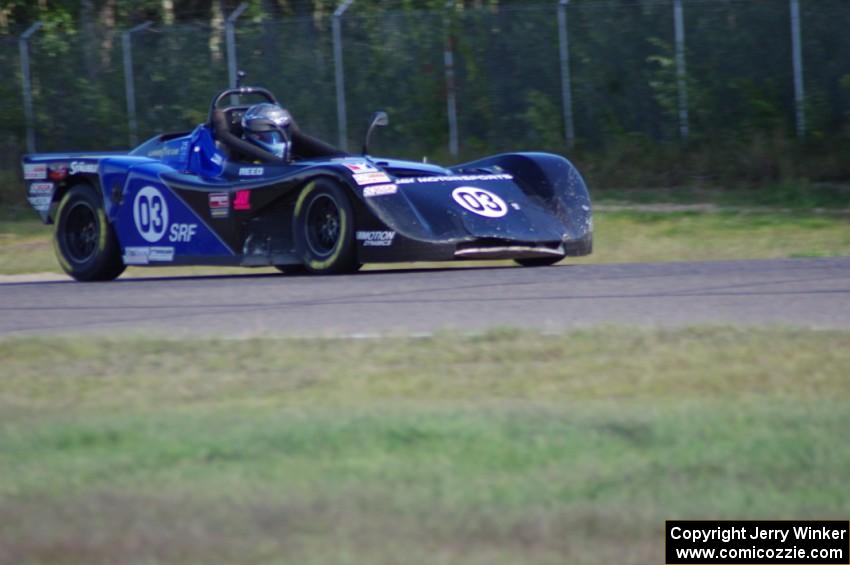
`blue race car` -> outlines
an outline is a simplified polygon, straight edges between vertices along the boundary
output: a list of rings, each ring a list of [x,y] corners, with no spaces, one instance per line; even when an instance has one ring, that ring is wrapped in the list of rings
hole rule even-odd
[[[22,157],[29,202],[46,224],[55,224],[54,241],[58,261],[67,273],[81,282],[116,279],[127,266],[170,265],[273,266],[284,272],[343,273],[356,271],[364,263],[490,259],[512,259],[525,266],[548,266],[567,256],[587,255],[592,251],[592,215],[588,189],[576,168],[563,157],[541,153],[509,153],[451,167],[368,156],[368,140],[374,128],[389,123],[385,112],[373,115],[361,156],[350,155],[304,133],[266,88],[241,87],[222,91],[212,101],[208,121],[187,132],[158,135],[128,153],[33,154]],[[227,103],[255,96],[258,104]]]

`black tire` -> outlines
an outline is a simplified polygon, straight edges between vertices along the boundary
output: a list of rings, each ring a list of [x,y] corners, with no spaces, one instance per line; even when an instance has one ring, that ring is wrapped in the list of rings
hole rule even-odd
[[[553,265],[564,259],[564,256],[555,256],[551,257],[526,258],[522,259],[515,259],[515,262],[524,267],[540,267]]]
[[[308,271],[319,274],[335,274],[355,272],[359,267],[354,232],[354,214],[352,205],[345,188],[330,179],[317,179],[306,186],[299,196],[294,213],[294,236],[297,253]]]
[[[56,216],[56,227],[54,233],[54,248],[60,264],[65,272],[78,281],[106,281],[116,279],[126,268],[122,260],[120,247],[114,232],[105,215],[101,200],[91,186],[84,184],[78,184],[67,191],[60,201]]]

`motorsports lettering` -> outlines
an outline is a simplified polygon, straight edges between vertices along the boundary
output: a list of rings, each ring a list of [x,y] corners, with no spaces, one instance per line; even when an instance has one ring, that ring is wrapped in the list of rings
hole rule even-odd
[[[174,247],[126,247],[123,258],[124,262],[129,265],[146,265],[152,262],[169,262],[173,261],[175,252]]]
[[[24,180],[42,180],[47,179],[47,164],[25,164],[23,168],[24,170]]]
[[[485,189],[474,187],[458,187],[452,193],[453,199],[464,208],[476,214],[487,217],[494,218],[499,218],[507,214],[508,208],[504,201],[497,195]]]
[[[139,191],[134,199],[133,213],[135,224],[139,234],[147,241],[153,243],[159,242],[163,238],[168,228],[168,242],[190,242],[199,228],[197,224],[177,223],[171,224],[169,229],[169,215],[168,206],[164,197],[158,189],[152,186],[146,186]]]
[[[156,243],[165,235],[169,220],[168,208],[161,192],[153,186],[146,186],[139,191],[134,199],[133,210],[133,215],[138,232],[147,242]]]
[[[54,184],[51,182],[35,182],[30,185],[29,192],[32,195],[40,195],[49,194],[53,192],[54,188]]]
[[[448,178],[444,176],[437,176],[419,177],[399,179],[395,182],[398,184],[411,184],[418,183],[422,184],[435,183],[443,183],[449,181],[454,182],[459,181],[463,182],[513,180],[513,176],[509,174],[491,174],[489,175],[457,175]]]
[[[392,180],[384,173],[380,172],[368,172],[354,175],[355,182],[359,185],[366,185],[380,183],[388,183]]]
[[[386,184],[384,185],[378,185],[368,186],[363,189],[363,193],[364,197],[373,197],[394,194],[397,192],[398,188],[395,184]]]
[[[356,240],[361,241],[364,246],[371,246],[380,247],[391,246],[395,237],[395,232],[389,231],[358,231],[356,235]]]
[[[71,175],[82,173],[98,173],[98,167],[97,163],[74,161],[70,163],[69,171]]]
[[[229,193],[213,193],[208,196],[209,202],[210,213],[213,218],[225,218],[229,216],[230,204]]]

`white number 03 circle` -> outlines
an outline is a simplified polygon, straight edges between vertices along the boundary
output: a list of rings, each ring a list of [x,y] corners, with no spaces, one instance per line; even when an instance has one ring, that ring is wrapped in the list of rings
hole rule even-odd
[[[133,210],[134,221],[139,234],[147,241],[153,243],[157,242],[164,236],[169,220],[169,214],[166,202],[161,192],[153,186],[146,186],[139,191],[134,199]]]
[[[473,213],[483,216],[494,218],[502,217],[507,214],[508,208],[505,202],[497,195],[484,189],[473,187],[458,187],[452,193],[452,197],[459,205]]]

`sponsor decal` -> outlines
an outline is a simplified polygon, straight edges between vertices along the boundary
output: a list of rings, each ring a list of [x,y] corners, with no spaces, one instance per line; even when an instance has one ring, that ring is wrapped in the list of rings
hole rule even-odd
[[[391,179],[384,173],[380,172],[371,172],[369,173],[353,174],[356,183],[361,186],[366,185],[384,183],[390,183]]]
[[[262,176],[264,173],[264,169],[260,167],[243,167],[239,169],[239,176]]]
[[[74,161],[70,163],[69,170],[70,174],[89,173],[98,173],[98,164],[96,163],[78,161]]]
[[[356,231],[356,239],[362,242],[363,246],[377,246],[386,247],[391,246],[396,235],[396,232],[392,231]]]
[[[394,184],[385,184],[379,185],[368,186],[363,189],[363,197],[374,197],[378,196],[395,194],[397,191],[397,186]]]
[[[149,257],[151,261],[172,262],[174,258],[174,254],[175,252],[174,247],[150,247]]]
[[[251,209],[250,196],[251,192],[248,190],[240,190],[236,192],[233,204],[233,209],[237,211],[247,211]]]
[[[149,247],[125,247],[122,259],[125,264],[130,265],[140,265],[149,263]]]
[[[454,182],[458,181],[463,182],[488,181],[513,180],[513,176],[509,174],[487,174],[483,175],[467,175],[445,176],[413,177],[396,180],[396,184],[408,184],[419,183],[423,184],[443,182]]]
[[[43,180],[47,179],[47,164],[24,164],[24,180]]]
[[[197,232],[198,224],[175,223],[170,226],[169,233],[169,241],[174,242],[191,242],[192,239]]]
[[[28,200],[32,207],[37,211],[42,212],[46,212],[49,208],[52,200],[50,196],[29,196]]]
[[[381,172],[377,168],[366,162],[362,162],[358,163],[343,163],[343,165],[353,173],[370,173]]]
[[[225,218],[229,216],[230,206],[229,193],[211,193],[209,196],[209,203],[210,213],[213,218]]]
[[[122,258],[125,264],[130,265],[145,265],[151,262],[173,262],[175,253],[174,247],[165,247],[157,246],[155,247],[126,247]]]
[[[48,165],[48,178],[55,181],[59,181],[63,180],[67,177],[68,173],[68,163],[56,163]]]
[[[189,148],[189,144],[186,140],[180,143],[179,147],[169,146],[160,147],[152,150],[147,153],[148,157],[161,159],[167,157],[179,157],[184,159],[188,157]]]
[[[215,153],[210,159],[212,163],[216,165],[220,165],[222,164],[224,159],[223,158],[221,154],[217,153]]]
[[[29,194],[34,195],[49,195],[53,193],[54,187],[54,183],[50,182],[35,182],[30,185],[29,190]]]
[[[453,190],[452,195],[453,199],[461,206],[467,210],[481,216],[493,218],[497,218],[505,216],[508,212],[508,208],[505,202],[497,195],[487,190],[475,187],[459,187]]]
[[[161,148],[154,149],[148,152],[147,156],[153,158],[160,159],[166,156],[175,156],[179,154],[179,150],[176,148],[171,148],[159,147]]]
[[[134,222],[138,232],[146,241],[153,243],[160,241],[165,234],[169,221],[169,213],[166,201],[161,192],[153,186],[146,186],[139,191],[134,198],[133,209]]]

